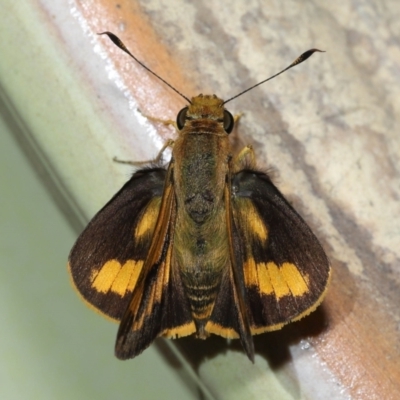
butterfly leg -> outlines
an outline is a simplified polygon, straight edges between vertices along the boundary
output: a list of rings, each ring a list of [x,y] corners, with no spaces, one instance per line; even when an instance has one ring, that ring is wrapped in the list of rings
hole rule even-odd
[[[163,125],[166,126],[172,126],[176,129],[178,129],[175,120],[168,119],[164,119],[155,117],[142,113],[143,112],[139,109],[137,110],[146,118],[150,121],[154,123],[158,123]]]
[[[169,147],[171,147],[172,148],[174,144],[174,140],[170,139],[168,139],[166,143],[163,146],[159,152],[157,156],[154,161],[156,163],[158,163],[162,158],[162,156],[165,150]]]
[[[167,141],[160,150],[158,154],[154,159],[145,161],[133,161],[121,160],[116,157],[113,158],[113,161],[122,164],[126,164],[130,165],[137,166],[148,164],[150,163],[157,164],[159,163],[161,159],[163,154],[168,147],[173,147],[174,142],[172,139],[168,139]]]

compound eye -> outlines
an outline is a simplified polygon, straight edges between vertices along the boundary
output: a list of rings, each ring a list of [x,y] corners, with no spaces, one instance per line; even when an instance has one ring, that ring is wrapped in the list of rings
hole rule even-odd
[[[180,130],[184,127],[187,117],[187,115],[188,107],[186,107],[181,110],[180,111],[177,116],[177,120],[176,121],[178,129]]]
[[[234,125],[234,118],[230,112],[226,110],[224,110],[224,121],[223,123],[224,129],[228,134],[232,132]]]

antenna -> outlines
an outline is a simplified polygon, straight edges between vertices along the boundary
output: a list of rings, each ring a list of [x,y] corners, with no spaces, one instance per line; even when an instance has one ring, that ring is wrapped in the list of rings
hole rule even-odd
[[[297,58],[287,67],[281,71],[266,79],[254,85],[247,89],[232,97],[225,101],[224,101],[223,105],[240,96],[258,86],[274,78],[293,67],[301,63],[309,58],[313,53],[318,52],[326,52],[316,49],[310,49],[302,54]]]
[[[106,31],[106,32],[99,33],[98,35],[107,35],[115,45],[132,57],[133,59],[149,72],[160,80],[174,91],[179,95],[185,99],[191,105],[191,101],[185,96],[176,89],[170,84],[154,72],[134,56],[127,48],[124,44],[117,36],[110,32]]]

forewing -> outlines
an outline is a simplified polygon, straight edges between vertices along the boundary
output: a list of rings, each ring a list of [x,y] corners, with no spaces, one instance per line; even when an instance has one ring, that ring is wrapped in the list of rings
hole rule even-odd
[[[165,169],[159,168],[139,170],[132,177],[110,201],[98,212],[78,238],[70,253],[69,260],[69,269],[74,284],[85,301],[110,318],[120,320],[128,304],[147,255],[150,246],[160,207],[164,184],[167,173]]]
[[[321,245],[308,226],[277,189],[266,174],[256,171],[242,171],[234,175],[232,183],[232,209],[235,223],[232,230],[232,234],[240,245],[234,248],[236,261],[242,263],[247,294],[248,309],[252,334],[279,329],[286,323],[299,319],[313,311],[322,302],[330,276],[330,268],[328,260]]]

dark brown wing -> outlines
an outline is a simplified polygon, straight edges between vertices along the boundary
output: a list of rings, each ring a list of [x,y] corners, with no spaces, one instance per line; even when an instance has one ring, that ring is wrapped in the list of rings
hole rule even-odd
[[[152,235],[159,211],[167,170],[160,168],[139,170],[132,177],[110,201],[98,212],[78,238],[69,255],[69,269],[74,285],[85,301],[102,313],[115,320],[120,320],[128,304],[150,246]]]
[[[316,309],[324,297],[330,276],[329,262],[321,245],[306,223],[285,199],[266,174],[250,170],[236,173],[232,182],[232,209],[235,223],[231,232],[239,246],[234,246],[235,259],[243,265],[244,279],[247,294],[248,310],[252,334],[280,329],[285,324],[300,319]]]

